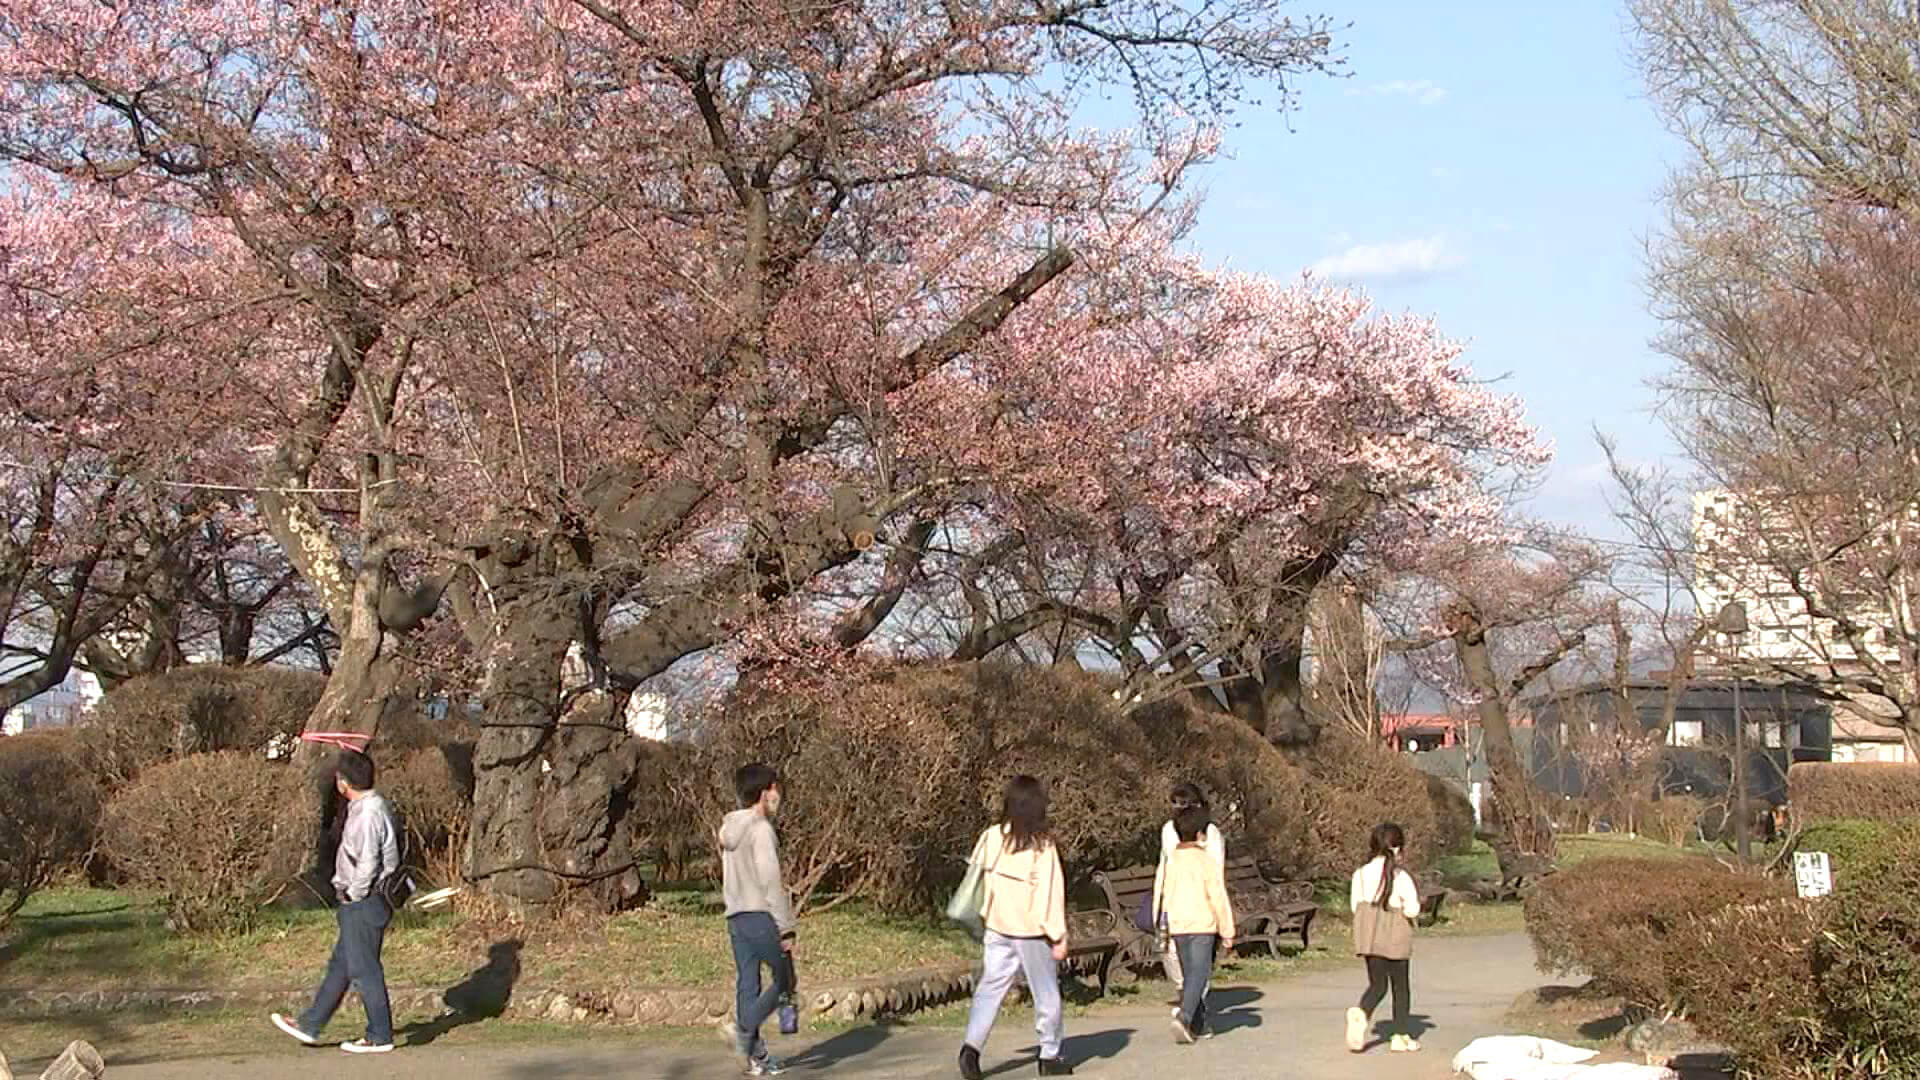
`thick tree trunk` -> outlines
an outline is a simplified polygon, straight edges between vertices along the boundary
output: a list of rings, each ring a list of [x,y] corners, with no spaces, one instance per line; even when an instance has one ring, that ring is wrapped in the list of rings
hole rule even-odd
[[[1477,707],[1494,794],[1500,803],[1499,825],[1505,832],[1505,840],[1521,855],[1551,856],[1555,850],[1552,827],[1540,807],[1526,769],[1515,747],[1504,688],[1493,666],[1484,631],[1475,625],[1457,629],[1453,639],[1466,681],[1481,698]]]
[[[516,903],[543,903],[556,899],[564,882],[551,872],[539,829],[543,765],[550,761],[560,705],[560,680],[563,660],[578,624],[576,607],[544,592],[524,599],[507,599],[501,607],[499,628],[488,656],[480,694],[482,717],[474,752],[475,792],[467,856],[467,876],[486,891]]]
[[[646,886],[639,872],[634,826],[633,799],[641,755],[637,742],[623,727],[627,695],[595,690],[578,696],[563,716],[551,742],[548,758],[552,768],[542,776],[539,832],[549,857],[575,895],[587,895],[600,910],[619,910],[646,900]]]
[[[342,638],[337,659],[320,699],[304,728],[307,733],[347,733],[367,736],[363,744],[378,763],[380,749],[375,742],[384,719],[397,709],[411,708],[413,703],[399,692],[405,673],[397,656],[400,640],[382,627],[371,601],[356,595],[354,613]],[[300,875],[311,893],[323,901],[330,896],[334,838],[333,819],[338,810],[332,772],[338,751],[335,745],[302,741],[294,752],[293,765],[306,773],[309,800],[304,812],[304,827],[289,834],[275,862],[290,875]]]
[[[1322,725],[1307,707],[1302,666],[1304,659],[1304,621],[1299,622],[1279,641],[1268,645],[1261,654],[1257,675],[1223,662],[1223,689],[1229,711],[1276,745],[1290,747],[1309,746],[1318,739]]]

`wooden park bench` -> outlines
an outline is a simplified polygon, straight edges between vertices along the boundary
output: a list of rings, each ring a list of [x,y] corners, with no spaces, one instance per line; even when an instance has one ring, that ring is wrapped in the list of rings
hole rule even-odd
[[[1261,875],[1253,859],[1228,860],[1225,877],[1235,910],[1237,943],[1265,943],[1270,954],[1277,957],[1280,938],[1298,933],[1303,948],[1310,944],[1310,926],[1318,908],[1311,902],[1311,884],[1303,882],[1274,883]],[[1096,872],[1093,879],[1101,888],[1118,928],[1115,935],[1121,939],[1111,964],[1128,971],[1159,961],[1156,935],[1141,932],[1133,922],[1142,902],[1151,896],[1156,867],[1152,864]]]
[[[1311,925],[1319,910],[1312,899],[1313,887],[1310,882],[1274,882],[1263,876],[1253,858],[1229,859],[1226,865],[1226,881],[1236,920],[1236,940],[1243,942],[1260,942],[1266,945],[1270,956],[1277,958],[1279,941],[1283,937],[1298,934],[1302,949],[1310,947]]]
[[[1067,913],[1069,953],[1066,962],[1068,969],[1082,975],[1091,975],[1097,982],[1100,995],[1106,997],[1115,960],[1134,938],[1141,936],[1130,920],[1118,920],[1114,912],[1107,910],[1086,910]]]

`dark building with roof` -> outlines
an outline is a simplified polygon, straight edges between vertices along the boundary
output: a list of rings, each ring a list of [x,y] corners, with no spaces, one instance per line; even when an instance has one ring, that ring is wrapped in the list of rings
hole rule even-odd
[[[1786,772],[1792,762],[1831,760],[1832,706],[1814,696],[1772,684],[1749,681],[1739,684],[1739,712],[1746,726],[1746,761],[1749,798],[1778,805],[1787,799]],[[1695,679],[1678,692],[1673,723],[1659,751],[1656,782],[1661,793],[1685,793],[1719,799],[1733,787],[1735,681]],[[1583,730],[1608,731],[1618,721],[1612,684],[1593,683],[1523,701],[1533,718],[1531,775],[1545,793],[1579,797],[1587,791],[1583,765],[1575,751]],[[1624,686],[1632,713],[1644,732],[1659,728],[1669,687],[1663,682],[1643,679]]]

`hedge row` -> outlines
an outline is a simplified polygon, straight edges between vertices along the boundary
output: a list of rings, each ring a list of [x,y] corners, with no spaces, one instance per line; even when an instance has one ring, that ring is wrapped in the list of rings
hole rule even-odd
[[[1524,900],[1525,920],[1542,968],[1563,974],[1588,973],[1599,987],[1647,1009],[1659,1010],[1669,996],[1663,962],[1663,945],[1671,934],[1693,916],[1785,895],[1783,883],[1757,874],[1736,874],[1710,860],[1697,858],[1663,859],[1613,857],[1588,860],[1544,879]]]
[[[1758,1080],[1841,1080],[1846,1077],[1920,1077],[1920,843],[1904,838],[1856,859],[1830,899],[1812,902],[1789,899],[1728,908],[1688,924],[1669,938],[1665,955],[1671,995],[1703,1032],[1735,1048],[1744,1076]]]
[[[1832,898],[1806,901],[1792,896],[1787,882],[1755,872],[1736,872],[1706,859],[1594,859],[1545,880],[1525,901],[1527,924],[1544,968],[1566,974],[1588,972],[1600,987],[1654,1013],[1671,1008],[1685,1013],[1704,1034],[1735,1049],[1742,1076],[1754,1080],[1840,1080],[1847,1077],[1920,1077],[1920,839],[1878,823],[1854,823],[1811,835],[1843,861]]]
[[[1920,818],[1920,764],[1888,763],[1826,763],[1808,762],[1793,764],[1789,770],[1789,797],[1794,813],[1802,824],[1845,819],[1887,821]]]

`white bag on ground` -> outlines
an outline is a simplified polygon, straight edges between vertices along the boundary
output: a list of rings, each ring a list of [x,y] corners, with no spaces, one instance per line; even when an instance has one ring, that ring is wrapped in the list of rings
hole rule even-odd
[[[1451,1065],[1455,1073],[1464,1073],[1474,1080],[1677,1080],[1676,1074],[1663,1067],[1621,1063],[1593,1065],[1582,1064],[1596,1056],[1598,1052],[1532,1036],[1491,1036],[1476,1039],[1455,1056]]]

